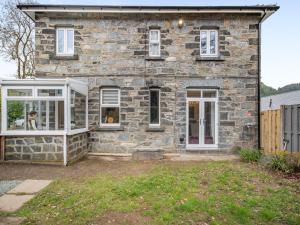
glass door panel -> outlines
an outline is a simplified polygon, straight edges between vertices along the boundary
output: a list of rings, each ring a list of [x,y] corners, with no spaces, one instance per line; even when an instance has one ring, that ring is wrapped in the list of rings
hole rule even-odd
[[[204,144],[207,145],[211,144],[215,144],[215,136],[216,122],[215,113],[215,102],[213,101],[205,101],[204,104],[203,126],[204,130]]]
[[[200,123],[199,112],[200,106],[199,101],[188,101],[188,144],[194,145],[199,143],[200,138],[199,140]]]

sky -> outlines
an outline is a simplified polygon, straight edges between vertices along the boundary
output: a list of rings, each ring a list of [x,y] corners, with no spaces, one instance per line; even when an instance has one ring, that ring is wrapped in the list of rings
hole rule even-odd
[[[166,0],[85,0],[35,0],[38,2],[44,4],[77,4],[124,5],[245,5],[268,4],[276,4],[280,6],[279,10],[265,21],[262,26],[262,81],[266,84],[276,88],[292,83],[300,83],[300,44],[299,40],[300,36],[300,11],[300,0],[249,0],[245,1],[239,0]],[[7,62],[2,58],[0,58],[0,75],[14,75],[16,68],[15,63]],[[0,0],[2,5],[5,0]]]

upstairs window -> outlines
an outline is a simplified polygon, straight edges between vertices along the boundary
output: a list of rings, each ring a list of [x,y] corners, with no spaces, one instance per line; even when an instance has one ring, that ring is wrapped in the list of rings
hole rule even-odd
[[[158,89],[151,89],[150,92],[150,127],[153,126],[160,126],[160,90]]]
[[[57,55],[67,55],[65,56],[73,55],[74,53],[74,29],[72,28],[57,28],[56,33],[56,51]]]
[[[214,57],[218,56],[218,31],[216,30],[201,30],[200,33],[200,56],[210,57]]]
[[[100,124],[102,126],[120,126],[120,90],[118,89],[101,89],[100,116],[101,119]]]
[[[160,30],[150,30],[149,35],[149,56],[152,57],[160,57]]]

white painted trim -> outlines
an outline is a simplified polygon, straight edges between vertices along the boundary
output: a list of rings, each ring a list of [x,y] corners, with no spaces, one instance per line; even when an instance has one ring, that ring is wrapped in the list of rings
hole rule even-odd
[[[77,133],[84,132],[88,130],[88,88],[87,83],[78,80],[66,78],[67,79],[40,79],[8,80],[0,80],[1,90],[2,110],[1,125],[1,134],[7,136],[13,136],[17,135],[21,136],[44,135],[63,135],[65,131],[66,135],[70,128],[70,107],[69,105],[70,101],[70,89],[69,85],[75,90],[82,94],[86,97],[86,127],[81,129],[71,131]],[[22,101],[64,101],[64,130],[35,130],[37,131],[30,130],[26,130],[27,123],[25,123],[25,128],[22,130],[7,130],[7,100]],[[32,89],[32,96],[7,96],[7,89]],[[62,89],[62,96],[37,96],[38,89]],[[50,108],[48,102],[46,108]],[[49,111],[47,117],[49,120]]]
[[[67,136],[65,132],[64,131],[63,140],[63,154],[64,164],[66,167],[68,162],[67,157],[67,146],[68,148],[67,141]]]
[[[160,57],[161,55],[161,34],[159,29],[150,29],[149,32],[149,56],[152,57]],[[158,55],[152,54],[151,53],[151,43],[158,44],[158,50],[159,48]],[[151,35],[152,31],[157,32],[158,32],[158,40],[154,41],[156,40],[151,40]]]
[[[65,27],[60,27],[56,29],[56,55],[61,56],[73,56],[74,54],[74,29],[72,28],[67,27],[63,28]],[[58,43],[59,40],[58,35],[59,32],[57,31],[63,31],[64,33],[64,48],[63,52],[59,52]],[[72,31],[73,35],[73,39],[72,40],[73,44],[72,47],[73,47],[71,52],[68,52],[67,46],[68,42],[67,35],[68,31]]]
[[[66,94],[65,98],[64,107],[67,107],[65,108],[64,123],[64,127],[65,133],[68,133],[71,129],[71,120],[70,122],[71,114],[71,105],[69,104],[70,102],[70,95],[71,97],[70,92],[71,90],[69,85],[67,84],[66,83],[64,89]]]
[[[219,33],[217,29],[200,29],[200,42],[199,40],[200,48],[200,56],[207,57],[217,57],[219,54],[219,47],[218,49],[219,41]],[[210,32],[211,32],[214,31],[215,33],[215,54],[211,54],[210,51]],[[201,32],[206,32],[206,41],[207,49],[206,47],[207,53],[205,54],[201,53],[202,46],[201,45]]]
[[[153,128],[160,127],[161,125],[161,104],[160,106],[161,100],[161,96],[160,89],[156,88],[152,88],[150,89],[149,90],[149,127],[155,127]],[[159,123],[157,124],[151,124],[151,94],[150,92],[152,91],[158,91],[158,115]]]
[[[64,98],[65,94],[63,87],[64,86],[37,86],[35,87],[34,88],[34,97],[37,98],[47,98],[51,99],[56,98],[54,99],[59,98]],[[38,92],[40,90],[62,90],[62,95],[60,96],[46,96],[40,95],[39,97]]]
[[[105,8],[99,9],[89,9],[85,8],[83,9],[59,8],[45,9],[47,8],[41,6],[41,8],[30,8],[24,9],[26,8],[20,9],[24,12],[71,12],[98,13],[157,13],[161,14],[168,13],[195,13],[199,14],[206,13],[215,13],[219,14],[230,13],[251,13],[258,14],[256,13],[263,15],[264,11],[271,12],[275,12],[275,10],[268,10],[260,9],[262,10],[252,9],[225,9],[219,10],[211,9],[213,10],[205,9],[201,10],[191,9],[192,10],[185,9],[181,10],[180,8],[178,9],[152,9],[154,10],[148,9],[131,9],[133,10],[127,9],[109,9]]]
[[[70,84],[76,84],[74,83],[85,86],[88,84],[85,82],[81,81],[77,79],[66,78],[56,79],[47,78],[43,79],[37,78],[33,78],[35,79],[4,79],[0,80],[0,84],[5,86],[10,85],[17,85],[17,87],[21,86],[32,85],[40,86],[41,85],[51,86],[56,85],[63,85],[67,83]]]
[[[2,131],[2,133],[0,135],[5,136],[57,136],[64,135],[64,131],[63,130],[57,131],[41,131],[43,130],[35,131],[18,130],[15,130],[11,131]]]
[[[33,98],[35,94],[34,93],[34,89],[33,87],[23,86],[2,86],[2,87],[5,91],[6,95],[6,98],[18,98],[22,99],[29,98]],[[12,90],[10,89],[14,90],[15,88],[16,90],[21,89],[31,90],[32,94],[33,95],[27,96],[8,96],[8,90]]]
[[[90,131],[86,128],[82,128],[80,129],[71,130],[66,134],[69,135],[73,135],[86,132]]]
[[[187,92],[191,90],[194,91],[200,91],[201,93],[201,97],[186,97],[186,149],[189,150],[207,150],[214,149],[218,148],[219,142],[219,103],[218,105],[219,99],[219,94],[218,90],[214,89],[187,89],[186,92],[186,96],[187,96]],[[204,109],[204,103],[206,102],[215,102],[215,144],[204,144],[204,127],[203,123]],[[189,139],[189,101],[195,101],[199,102],[199,108],[200,106],[199,115],[199,120],[201,120],[201,125],[199,125],[199,144],[194,144],[196,145],[190,144],[188,143]],[[204,98],[203,95],[203,91],[215,91],[216,93],[216,97],[208,98]]]
[[[76,91],[77,92],[78,92],[83,95],[88,96],[88,84],[86,83],[81,82],[77,82],[77,80],[71,80],[73,81],[69,82],[69,87],[70,85],[71,89]]]

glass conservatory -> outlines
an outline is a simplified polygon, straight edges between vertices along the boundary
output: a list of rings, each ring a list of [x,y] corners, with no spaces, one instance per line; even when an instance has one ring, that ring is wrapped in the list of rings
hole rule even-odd
[[[52,136],[56,137],[55,141],[58,142],[57,137],[62,137],[62,151],[64,164],[67,164],[68,149],[70,149],[67,142],[73,136],[77,134],[88,132],[88,87],[86,83],[73,79],[41,79],[19,80],[1,80],[1,94],[2,105],[1,112],[2,116],[1,121],[1,135],[6,137],[8,140],[12,137],[19,137]],[[45,157],[39,154],[42,159],[48,160],[48,153]],[[51,158],[59,160],[62,157],[56,156]],[[47,143],[45,140],[38,139],[40,142]],[[31,159],[37,156],[25,156]],[[53,146],[55,150],[59,149],[58,146]],[[46,139],[54,143],[54,139]],[[8,141],[8,143],[16,143],[16,141]],[[44,146],[40,146],[42,150]],[[22,159],[22,155],[18,158]],[[33,138],[32,140],[37,140]],[[36,145],[37,143],[32,143]]]

